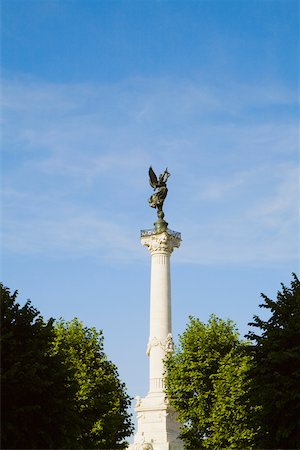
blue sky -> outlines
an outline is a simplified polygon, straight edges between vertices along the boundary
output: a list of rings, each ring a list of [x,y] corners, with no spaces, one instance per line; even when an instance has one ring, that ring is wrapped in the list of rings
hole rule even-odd
[[[190,314],[206,321],[211,313],[235,320],[242,335],[248,331],[247,323],[259,312],[260,291],[274,298],[281,282],[289,284],[292,271],[298,273],[299,161],[298,115],[299,111],[299,2],[291,0],[130,1],[62,0],[2,0],[2,56],[3,124],[2,129],[3,283],[13,290],[18,289],[20,303],[29,298],[45,317],[72,319],[76,315],[87,325],[103,329],[108,356],[116,363],[131,395],[145,395],[148,387],[148,362],[145,353],[148,336],[150,256],[139,242],[139,229],[152,227],[156,214],[146,203],[151,193],[147,172],[150,164],[159,173],[167,166],[171,174],[165,209],[170,228],[182,233],[182,246],[172,254],[173,335],[183,332]]]

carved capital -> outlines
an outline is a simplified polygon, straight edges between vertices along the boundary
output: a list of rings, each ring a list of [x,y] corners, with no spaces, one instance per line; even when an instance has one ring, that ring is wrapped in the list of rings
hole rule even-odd
[[[152,255],[156,253],[163,253],[169,255],[173,252],[174,248],[179,248],[181,240],[180,233],[171,232],[168,230],[158,234],[152,233],[154,234],[143,235],[142,233],[141,239],[141,243],[148,248],[151,254]]]

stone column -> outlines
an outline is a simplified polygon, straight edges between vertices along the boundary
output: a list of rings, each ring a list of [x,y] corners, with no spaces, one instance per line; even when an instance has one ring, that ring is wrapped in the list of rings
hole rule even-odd
[[[159,234],[142,235],[141,239],[142,245],[148,247],[151,255],[151,271],[150,294],[150,333],[147,351],[149,358],[149,376],[150,380],[149,387],[149,394],[163,393],[164,386],[163,379],[164,369],[163,360],[168,352],[173,352],[173,346],[171,316],[171,291],[170,268],[170,257],[174,248],[180,246],[180,234],[169,234],[167,230]]]
[[[167,229],[160,232],[156,230],[141,231],[141,243],[148,248],[151,255],[150,309],[150,334],[146,353],[149,357],[149,394],[144,398],[137,397],[136,409],[138,422],[138,429],[134,439],[134,444],[130,447],[136,450],[178,450],[183,448],[182,442],[178,439],[179,427],[176,421],[176,414],[170,406],[164,390],[164,360],[168,353],[174,350],[172,334],[171,311],[170,257],[174,249],[180,246],[181,237],[179,233]]]

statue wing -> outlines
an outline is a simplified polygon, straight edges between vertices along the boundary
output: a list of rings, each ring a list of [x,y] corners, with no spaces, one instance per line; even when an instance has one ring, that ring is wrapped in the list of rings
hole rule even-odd
[[[149,172],[149,182],[151,186],[151,187],[155,189],[157,187],[157,183],[158,183],[157,177],[151,166],[150,165]]]

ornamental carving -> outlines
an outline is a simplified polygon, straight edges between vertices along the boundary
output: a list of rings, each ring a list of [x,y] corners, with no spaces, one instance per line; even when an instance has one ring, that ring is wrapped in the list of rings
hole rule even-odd
[[[174,351],[174,343],[173,338],[171,333],[169,333],[163,343],[163,349],[168,353],[173,353]]]
[[[180,246],[180,241],[181,241],[180,237],[176,237],[172,234],[168,233],[168,231],[157,234],[147,235],[142,235],[141,240],[142,245],[146,246],[149,250],[151,254],[160,253],[171,254],[175,248]]]
[[[155,337],[151,339],[150,338],[147,346],[147,348],[146,352],[147,356],[150,356],[151,348],[157,346],[161,345],[160,344],[160,341]]]
[[[136,403],[135,407],[140,407],[141,406],[142,400],[140,396],[137,396],[135,397]]]
[[[145,436],[143,431],[142,433],[140,443],[138,443],[134,444],[134,450],[153,450],[153,439],[151,439],[151,442],[147,441],[146,442]]]
[[[146,353],[149,357],[152,347],[154,347],[159,346],[164,352],[169,353],[173,353],[174,351],[174,343],[173,338],[171,333],[168,333],[167,337],[163,340],[159,340],[155,337],[149,340],[147,347]]]
[[[146,442],[142,444],[141,443],[140,449],[143,450],[153,450],[153,447],[151,443],[147,442]]]

